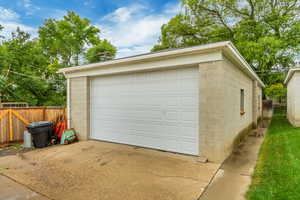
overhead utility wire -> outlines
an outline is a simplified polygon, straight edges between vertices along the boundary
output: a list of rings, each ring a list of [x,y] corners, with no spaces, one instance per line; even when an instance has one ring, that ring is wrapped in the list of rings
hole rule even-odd
[[[46,81],[48,81],[61,82],[65,83],[65,81],[64,80],[54,79],[46,79],[35,76],[29,75],[25,75],[27,74],[17,72],[10,70],[10,72],[12,72],[14,74],[19,75],[25,77],[31,78],[38,79]]]
[[[18,96],[19,95],[14,94],[14,92],[7,87],[5,89],[9,91],[12,95],[20,100],[21,100],[25,99]],[[4,80],[2,80],[0,79],[1,82],[4,83],[5,83]],[[6,94],[5,96],[7,97]]]

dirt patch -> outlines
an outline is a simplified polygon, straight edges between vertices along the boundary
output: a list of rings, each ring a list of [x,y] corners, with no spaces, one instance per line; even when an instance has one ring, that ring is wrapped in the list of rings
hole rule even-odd
[[[208,184],[220,165],[211,163],[204,164],[197,162],[197,157],[180,155],[176,154],[141,148],[135,148],[130,146],[93,141],[75,143],[71,145],[59,146],[42,149],[24,154],[25,159],[18,156],[8,156],[4,158],[0,158],[0,164],[6,167],[1,170],[6,175],[36,191],[38,191],[52,199],[62,199],[66,200],[71,199],[81,199],[122,200],[126,199],[151,200],[155,199],[174,200],[192,200],[197,199]]]
[[[20,153],[24,153],[30,151],[31,151],[35,148],[25,148],[21,145],[23,144],[15,143],[17,144],[12,144],[4,145],[0,146],[0,157],[2,156],[15,155]]]

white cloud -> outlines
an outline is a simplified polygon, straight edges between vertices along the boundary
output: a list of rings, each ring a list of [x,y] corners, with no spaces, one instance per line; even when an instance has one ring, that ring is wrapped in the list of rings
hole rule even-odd
[[[56,9],[52,9],[51,8],[50,13],[45,14],[44,18],[47,19],[51,18],[54,19],[58,20],[62,20],[65,15],[67,15],[67,11],[66,10]]]
[[[113,25],[114,26],[109,26],[105,25],[101,27],[103,36],[111,41],[115,45],[119,47],[129,47],[136,46],[147,43],[152,43],[153,41],[160,32],[161,25],[167,22],[169,18],[162,16],[146,16],[141,19],[131,20],[127,20],[126,22],[120,21]]]
[[[103,17],[97,25],[102,31],[102,36],[112,42],[118,49],[117,57],[122,57],[134,55],[149,52],[154,44],[155,45],[159,37],[160,33],[160,29],[162,25],[168,22],[171,17],[180,12],[180,4],[166,4],[162,12],[160,13],[154,13],[150,10],[142,5],[138,4],[134,4],[129,6],[116,9],[115,11]]]
[[[20,16],[15,12],[12,10],[6,8],[0,7],[0,14],[1,12],[0,19],[0,25],[4,27],[4,29],[0,32],[0,36],[1,35],[7,38],[8,38],[11,36],[11,32],[15,32],[18,27],[22,30],[29,33],[34,36],[35,36],[37,32],[36,28],[25,25],[19,22],[19,20]]]
[[[132,18],[134,14],[137,14],[146,8],[139,4],[134,4],[128,7],[122,7],[117,9],[113,12],[103,17],[102,20],[103,21],[107,20],[107,21],[119,23],[117,22],[123,22],[127,21]]]
[[[9,9],[8,9],[1,7],[0,8],[0,20],[3,21],[8,21],[17,20],[19,19],[19,15],[15,12]]]
[[[120,48],[118,51],[118,57],[126,57],[134,55],[142,54],[147,52],[151,49],[153,45],[143,45],[139,46],[135,46],[126,48]]]
[[[36,32],[36,29],[32,27],[24,25],[25,24],[22,24],[14,22],[7,22],[1,23],[1,20],[0,23],[4,28],[4,35],[9,36],[11,33],[12,32],[16,31],[17,27],[18,27],[23,31],[33,34],[37,33]]]
[[[149,52],[153,46],[156,44],[160,34],[160,29],[163,24],[168,22],[170,18],[174,16],[181,11],[180,4],[165,4],[160,12],[161,13],[154,13],[151,7],[140,4],[133,4],[125,7],[121,7],[101,18],[101,20],[95,25],[101,28],[101,34],[102,38],[105,38],[112,42],[118,49],[117,57],[124,57]],[[14,30],[18,27],[34,36],[37,36],[37,28],[28,26],[21,23],[19,14],[9,9],[0,7],[0,24],[6,28],[0,34],[9,37]],[[32,14],[28,12],[32,7],[36,15],[38,15],[43,18],[50,18],[61,19],[66,14],[66,10],[52,9],[51,11],[36,7],[30,0],[20,0],[19,6],[23,7],[26,10],[27,14]],[[85,0],[90,4],[91,0]]]
[[[28,8],[32,6],[32,4],[31,0],[23,0],[22,2],[25,8]]]
[[[11,33],[15,31],[19,27],[21,30],[31,34],[32,37],[36,37],[38,29],[39,28],[26,25],[21,22],[21,18],[19,14],[12,10],[6,8],[0,7],[0,25],[4,27],[4,28],[0,33],[0,35],[6,37],[4,38],[9,38],[11,37]],[[44,8],[40,8],[32,4],[31,0],[22,0],[18,2],[18,6],[22,7],[27,15],[37,15],[42,18],[45,19],[51,18],[58,19],[62,19],[66,12],[65,10],[55,9]]]
[[[18,2],[18,6],[22,7],[25,11],[25,14],[28,15],[32,15],[36,13],[36,11],[40,10],[41,8],[33,4],[31,0],[19,0]]]
[[[175,15],[181,12],[183,8],[182,7],[180,3],[169,3],[165,5],[165,8],[164,13],[169,14],[173,14]]]
[[[18,27],[23,31],[27,32],[28,33],[33,37],[36,37],[37,33],[37,29],[34,27],[28,26],[20,23],[14,22],[6,22],[0,21],[0,25],[4,27],[4,28],[0,33],[0,35],[4,36],[6,38],[10,38],[12,32],[15,32]]]

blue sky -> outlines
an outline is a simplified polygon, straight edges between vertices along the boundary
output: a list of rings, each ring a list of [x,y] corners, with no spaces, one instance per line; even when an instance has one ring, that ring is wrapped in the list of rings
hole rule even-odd
[[[42,25],[43,21],[48,18],[61,19],[68,10],[74,11],[82,17],[86,17],[90,19],[92,24],[101,29],[101,37],[110,40],[118,49],[118,53],[117,57],[123,57],[148,52],[158,39],[161,25],[167,22],[172,17],[182,11],[178,0],[91,0],[0,0],[0,24],[5,28],[2,35],[9,37],[11,31],[13,31],[18,27],[36,36],[38,27]]]

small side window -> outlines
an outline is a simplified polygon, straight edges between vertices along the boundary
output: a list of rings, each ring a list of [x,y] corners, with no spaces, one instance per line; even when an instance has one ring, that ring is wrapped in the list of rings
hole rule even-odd
[[[261,107],[261,97],[262,96],[258,95],[258,111],[260,111]]]
[[[245,114],[245,99],[244,94],[245,96],[244,91],[244,89],[241,89],[240,92],[240,114],[243,115]]]

